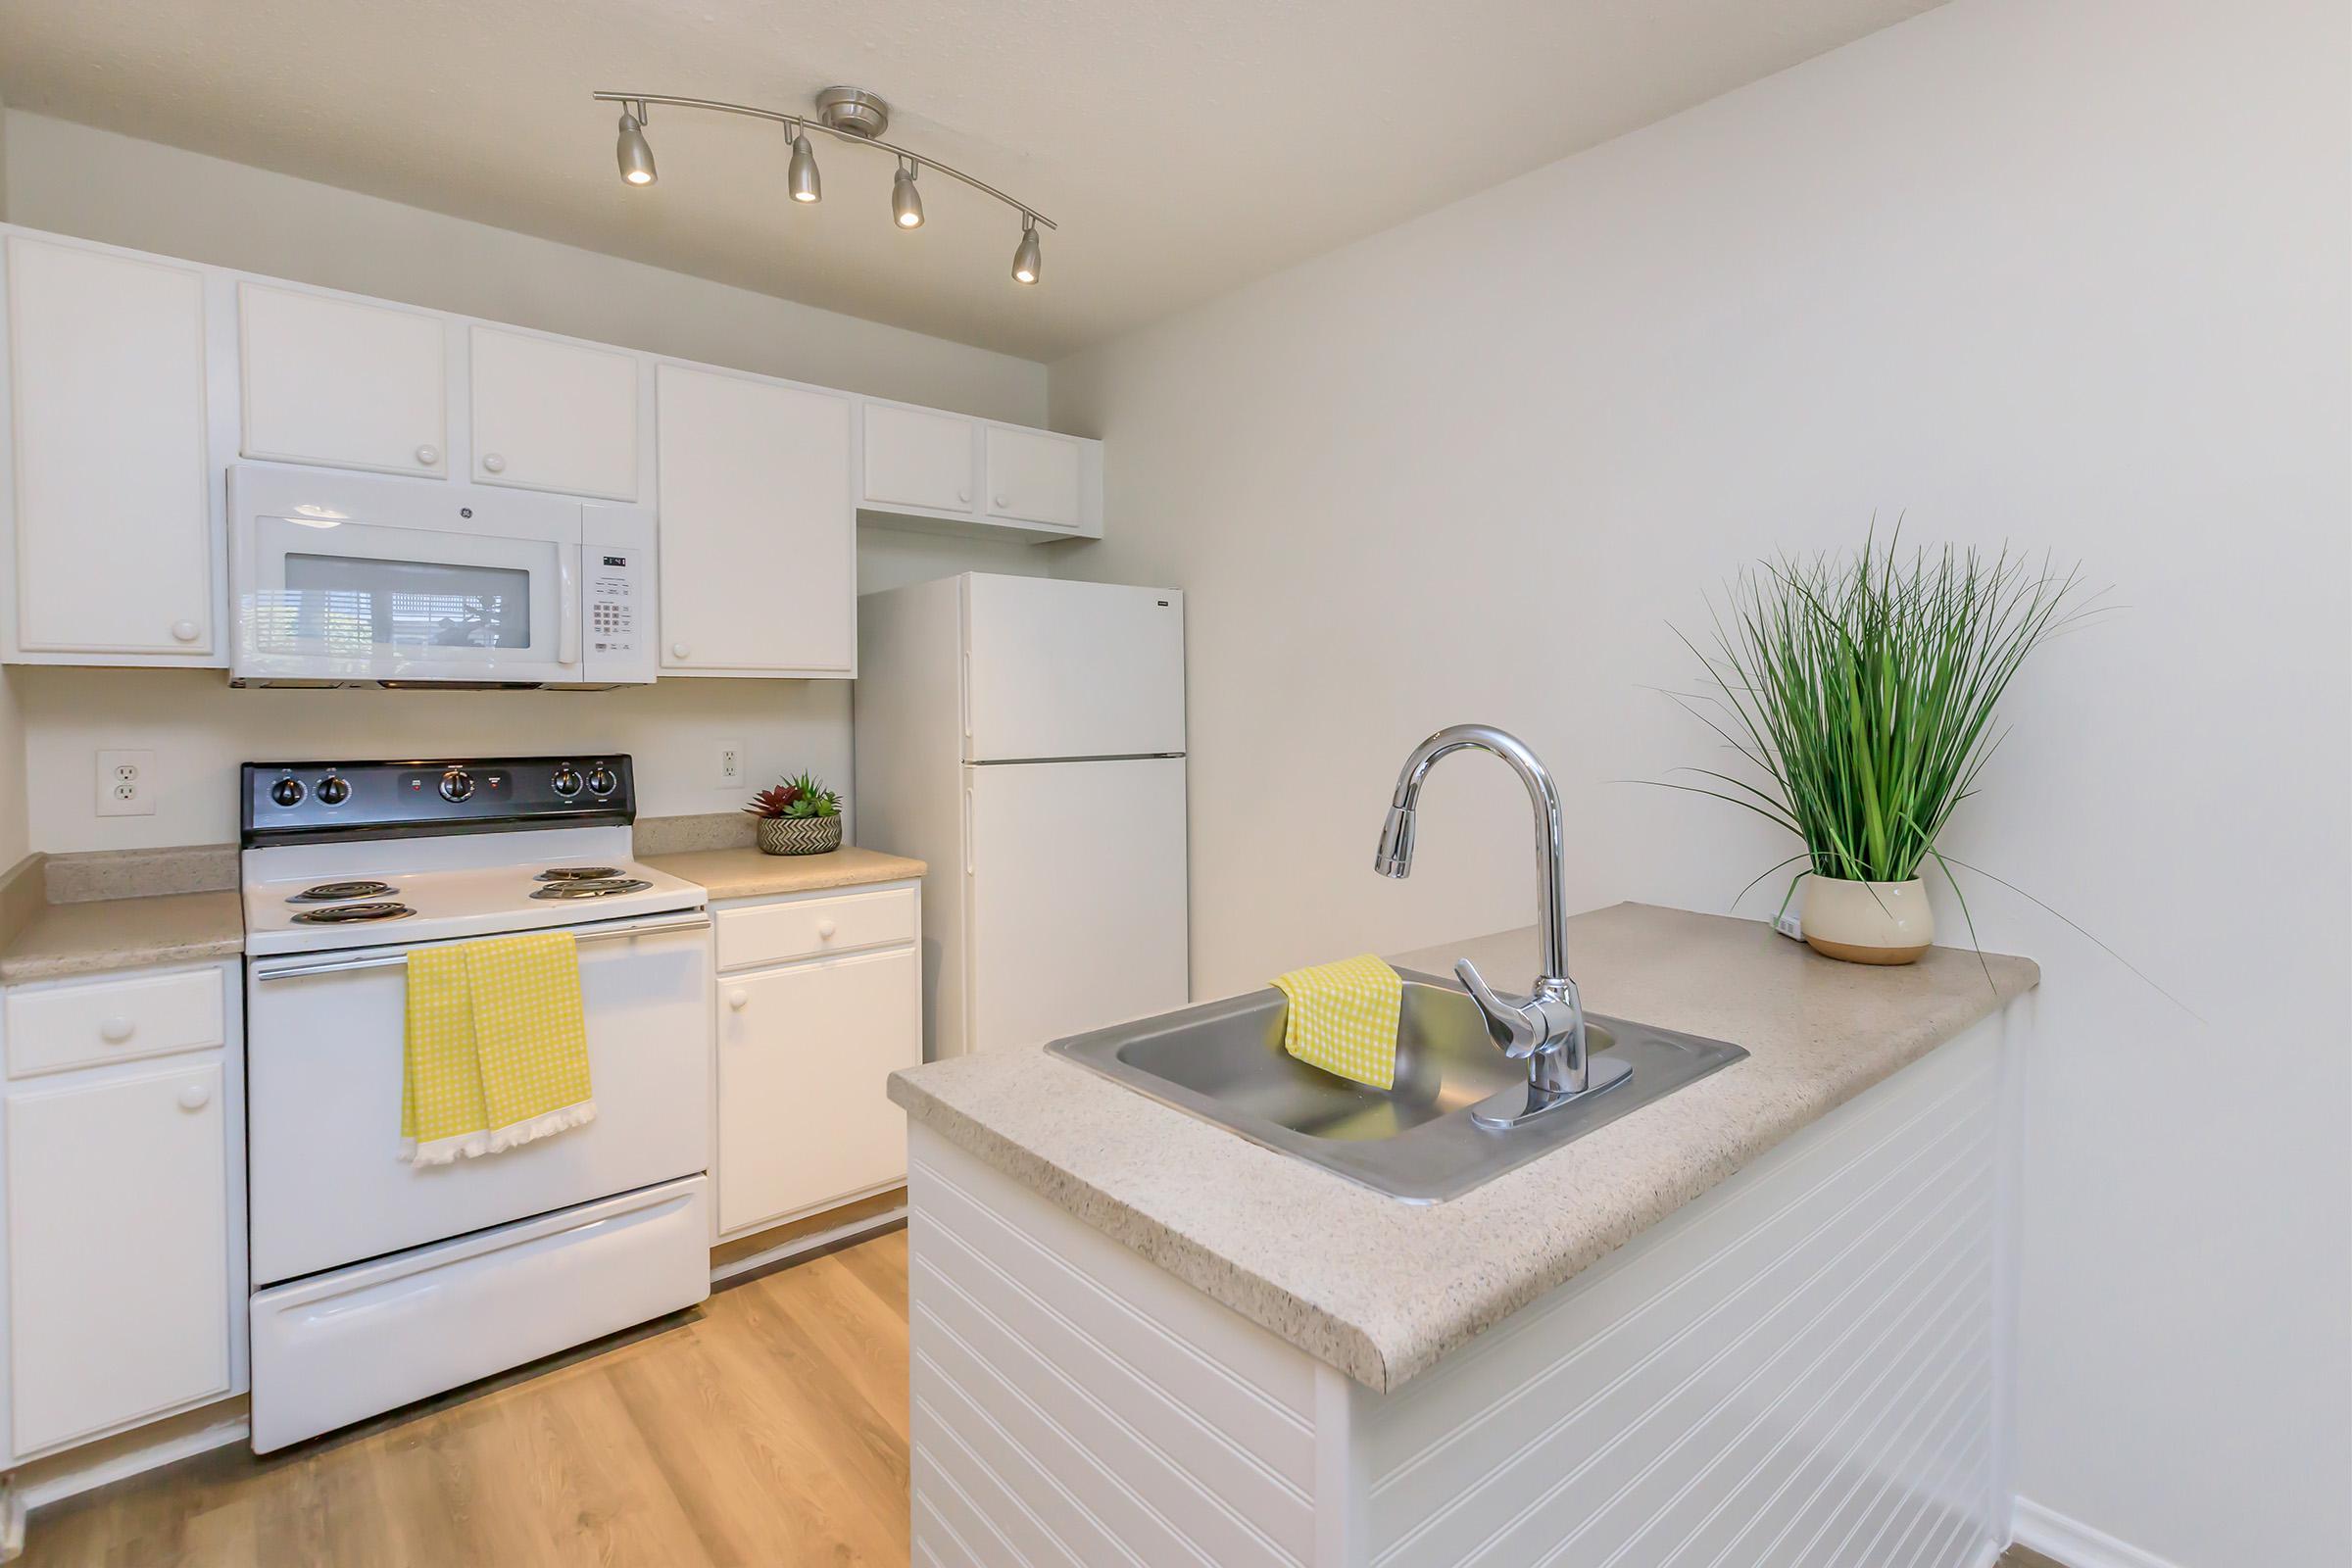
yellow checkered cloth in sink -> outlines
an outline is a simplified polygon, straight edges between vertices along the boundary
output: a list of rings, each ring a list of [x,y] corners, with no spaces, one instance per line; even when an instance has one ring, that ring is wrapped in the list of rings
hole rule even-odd
[[[1285,1046],[1291,1055],[1331,1073],[1386,1092],[1394,1085],[1403,981],[1392,967],[1377,956],[1366,955],[1339,961],[1295,970],[1278,977],[1272,983],[1287,999]]]
[[[552,931],[413,950],[409,955],[401,1133],[403,1158],[420,1166],[446,1163],[461,1156],[491,1153],[585,1123],[595,1117],[576,947],[570,934]]]

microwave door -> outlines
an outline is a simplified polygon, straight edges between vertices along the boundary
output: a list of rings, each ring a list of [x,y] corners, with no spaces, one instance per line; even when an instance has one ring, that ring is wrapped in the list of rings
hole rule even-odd
[[[310,518],[254,517],[252,570],[240,589],[238,676],[246,678],[524,682],[575,679],[578,660],[578,545],[541,538],[495,537],[343,520],[322,527]]]

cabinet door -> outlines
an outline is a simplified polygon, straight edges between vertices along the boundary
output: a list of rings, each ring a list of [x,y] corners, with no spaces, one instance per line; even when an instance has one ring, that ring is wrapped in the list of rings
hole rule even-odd
[[[239,285],[243,418],[242,451],[249,457],[402,473],[446,476],[446,325],[441,318],[423,313],[322,296],[247,281]]]
[[[854,666],[855,530],[850,458],[851,401],[845,396],[667,364],[658,367],[658,475],[662,668],[670,673],[850,673]]]
[[[200,1064],[61,1081],[55,1089],[20,1090],[8,1096],[5,1117],[9,1293],[10,1411],[14,1450],[20,1455],[228,1391],[230,1383],[225,1123],[222,1065],[216,1058]]]
[[[868,403],[864,409],[864,501],[872,507],[912,506],[938,511],[968,512],[974,511],[973,478],[975,450],[973,421],[946,415]]]
[[[208,467],[203,279],[191,269],[11,236],[7,244],[9,358],[15,472],[17,643],[24,653],[157,655],[172,663],[214,653],[216,573]]]
[[[920,1060],[919,976],[914,949],[904,948],[719,981],[717,1182],[720,1231],[733,1232],[901,1179],[906,1173],[906,1118],[886,1094],[887,1075]]]
[[[632,355],[476,325],[469,338],[472,419],[472,477],[479,482],[627,501],[638,497],[638,361]]]
[[[1076,528],[1083,523],[1083,453],[1078,442],[1047,433],[992,427],[986,429],[988,514],[1022,521]]]

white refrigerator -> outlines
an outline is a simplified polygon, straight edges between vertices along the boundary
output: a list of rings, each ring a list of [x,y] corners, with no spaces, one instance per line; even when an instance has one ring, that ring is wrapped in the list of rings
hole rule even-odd
[[[923,941],[925,1059],[1039,1046],[1057,1037],[1182,1006],[1189,1001],[1182,595],[1175,590],[970,573],[864,596],[858,605],[859,662],[854,692],[853,827],[858,844],[926,859]]]

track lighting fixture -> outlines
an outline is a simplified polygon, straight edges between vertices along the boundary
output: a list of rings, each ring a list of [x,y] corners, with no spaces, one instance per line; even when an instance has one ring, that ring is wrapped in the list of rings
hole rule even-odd
[[[1012,278],[1026,286],[1037,283],[1042,268],[1040,227],[1057,226],[1026,205],[973,176],[880,139],[889,122],[889,107],[880,97],[858,88],[835,86],[816,94],[813,116],[703,99],[602,91],[593,94],[594,100],[621,105],[617,160],[622,178],[631,185],[652,185],[657,179],[653,153],[643,131],[650,103],[751,117],[782,124],[791,140],[786,188],[794,203],[815,203],[821,199],[821,182],[808,132],[818,131],[842,141],[862,143],[892,154],[896,160],[891,206],[895,226],[910,229],[921,226],[926,215],[915,181],[925,167],[1012,208],[1022,216],[1022,230],[1012,266]]]
[[[902,159],[894,180],[892,207],[894,220],[900,227],[909,229],[921,226],[924,220],[921,199],[915,187],[916,166],[909,160]]]
[[[616,157],[622,179],[633,185],[649,185],[655,183],[658,177],[653,153],[642,129],[644,105],[640,102],[634,115],[625,108],[619,119]]]
[[[1041,249],[1033,219],[1025,214],[1022,237],[1017,246],[1011,271],[1014,280],[1023,284],[1034,284],[1038,281],[1042,266]]]
[[[808,140],[804,130],[796,130],[789,164],[788,192],[795,202],[813,203],[821,199],[821,188],[818,171]]]

